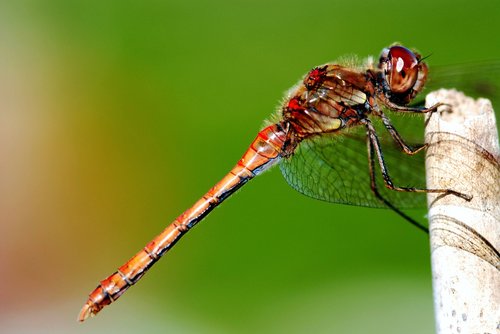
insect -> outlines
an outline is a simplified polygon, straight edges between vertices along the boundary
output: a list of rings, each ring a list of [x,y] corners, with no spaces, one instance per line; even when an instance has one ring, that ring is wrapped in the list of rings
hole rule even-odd
[[[305,194],[326,201],[376,207],[389,207],[425,232],[427,228],[406,215],[399,207],[413,206],[415,200],[407,193],[438,193],[457,196],[466,200],[472,199],[467,195],[450,189],[432,189],[418,188],[414,185],[400,186],[393,178],[385,156],[389,153],[413,159],[426,146],[409,144],[400,134],[384,110],[389,110],[397,114],[421,114],[436,111],[440,103],[427,108],[408,106],[423,88],[427,78],[428,68],[419,54],[399,45],[394,45],[383,50],[376,66],[371,60],[360,66],[330,63],[313,68],[302,80],[287,92],[279,112],[273,118],[258,134],[236,166],[190,208],[180,215],[163,231],[113,274],[102,281],[89,296],[78,317],[82,321],[96,314],[104,307],[119,298],[127,289],[138,281],[180,238],[227,198],[250,180],[264,171],[279,163],[286,180],[292,187]],[[393,168],[407,182],[412,180],[413,171]],[[382,131],[391,142],[391,149],[380,139]],[[384,186],[377,185],[377,172],[381,175]],[[350,167],[359,165],[360,157],[364,160],[358,170]]]

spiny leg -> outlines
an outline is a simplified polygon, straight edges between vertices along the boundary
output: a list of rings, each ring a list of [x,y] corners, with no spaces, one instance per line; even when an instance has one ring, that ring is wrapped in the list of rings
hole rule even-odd
[[[422,114],[432,112],[436,112],[439,107],[443,106],[452,107],[448,104],[439,102],[427,108],[425,107],[413,107],[404,105],[400,105],[390,101],[388,98],[382,97],[381,99],[384,105],[391,110],[395,112],[410,113],[418,113]]]
[[[392,124],[390,120],[384,113],[380,111],[379,115],[381,118],[385,127],[388,131],[392,138],[399,144],[403,151],[405,153],[409,155],[413,155],[419,152],[428,146],[425,144],[419,146],[415,148],[412,147],[407,144]]]
[[[414,155],[422,150],[427,147],[427,143],[414,148],[408,145],[397,131],[392,124],[390,120],[379,107],[375,103],[374,110],[374,115],[381,117],[384,125],[390,134],[393,139],[399,144],[405,154]],[[428,108],[422,107],[416,107],[404,106],[391,102],[388,98],[383,97],[381,99],[385,106],[391,110],[395,112],[412,113],[418,113],[423,114],[431,112],[435,112],[441,106],[450,106],[445,103],[437,103],[432,106]]]
[[[362,122],[366,125],[369,143],[376,154],[376,155],[383,178],[385,186],[389,189],[397,191],[406,192],[429,193],[439,193],[445,195],[454,195],[469,201],[473,198],[470,196],[451,189],[430,189],[426,188],[404,187],[395,186],[390,178],[388,170],[384,160],[382,150],[377,136],[376,131],[371,122],[367,119],[363,119]]]
[[[414,226],[428,234],[429,232],[428,228],[424,226],[400,210],[387,200],[379,193],[376,182],[375,167],[374,152],[374,148],[369,135],[367,135],[367,140],[368,160],[369,164],[370,184],[371,189],[375,196],[385,204],[389,208],[398,214],[405,219]]]

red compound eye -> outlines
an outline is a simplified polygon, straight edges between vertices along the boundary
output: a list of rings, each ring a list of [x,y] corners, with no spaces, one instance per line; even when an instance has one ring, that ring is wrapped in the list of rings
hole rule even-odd
[[[380,59],[379,67],[384,71],[386,80],[392,92],[397,93],[404,93],[410,90],[415,84],[418,78],[419,66],[419,57],[410,50],[401,46],[394,46],[384,50]]]

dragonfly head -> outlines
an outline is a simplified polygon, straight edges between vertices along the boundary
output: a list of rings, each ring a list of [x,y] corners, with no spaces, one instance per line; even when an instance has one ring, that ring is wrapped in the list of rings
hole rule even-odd
[[[397,102],[406,104],[410,102],[419,92],[423,90],[427,75],[427,65],[421,59],[420,55],[400,45],[394,45],[383,50],[380,57],[378,66],[382,73],[383,86],[389,92],[387,92],[393,102]]]

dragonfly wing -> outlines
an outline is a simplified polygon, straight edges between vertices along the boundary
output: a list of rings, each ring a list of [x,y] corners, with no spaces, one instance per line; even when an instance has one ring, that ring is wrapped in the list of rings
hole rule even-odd
[[[296,190],[310,197],[330,202],[372,207],[386,207],[383,203],[375,196],[370,187],[369,165],[367,153],[366,131],[363,126],[358,126],[333,134],[314,137],[303,141],[291,157],[280,162],[280,168],[287,182]],[[406,155],[394,142],[378,119],[371,120],[376,127],[383,151],[385,161],[394,185],[424,188],[425,184],[424,151],[412,156]],[[413,193],[399,192],[388,189],[384,186],[378,162],[375,167],[376,171],[377,186],[381,194],[394,205],[400,208],[425,207],[425,195]],[[398,124],[405,125],[413,124],[417,129],[410,131],[417,137],[423,137],[423,121],[421,117],[404,117]],[[401,129],[400,133],[408,144],[416,143],[415,139],[409,141],[405,135],[406,129]]]
[[[464,92],[467,95],[476,98],[482,97],[490,100],[496,112],[497,119],[500,118],[500,60],[479,61],[455,64],[430,66],[428,77],[423,93],[419,95],[412,105],[424,105],[425,95],[440,88],[453,89]]]
[[[494,100],[498,100],[500,87],[499,77],[500,73],[500,60],[492,60],[488,61],[482,61],[460,64],[437,66],[431,68],[426,86],[426,92],[442,88],[454,88],[461,91],[473,97],[485,97]]]

